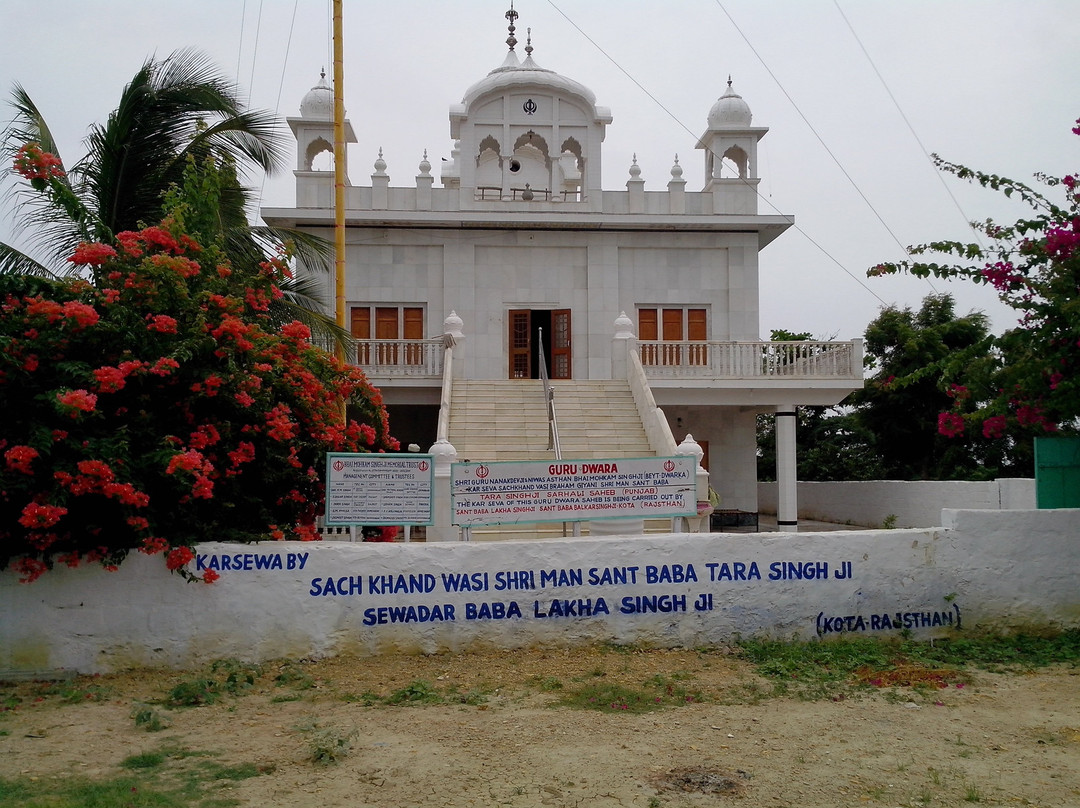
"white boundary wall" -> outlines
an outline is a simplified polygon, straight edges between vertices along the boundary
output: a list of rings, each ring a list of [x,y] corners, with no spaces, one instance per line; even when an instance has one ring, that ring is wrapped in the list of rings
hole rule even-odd
[[[877,481],[799,482],[797,489],[798,518],[872,527],[879,527],[890,515],[896,518],[894,526],[902,528],[934,526],[940,524],[942,509],[979,509],[1000,510],[1036,508],[1035,480],[1028,478],[1008,478],[982,482],[952,481]],[[775,514],[777,510],[777,484],[773,482],[758,483],[758,508],[761,513]]]
[[[1029,511],[945,511],[943,528],[791,534],[688,534],[522,542],[410,544],[282,543],[200,545],[200,563],[224,569],[215,585],[189,584],[165,571],[162,558],[134,554],[113,574],[96,567],[54,569],[32,585],[19,584],[11,571],[0,573],[0,671],[40,672],[66,668],[90,674],[138,666],[192,666],[228,656],[253,661],[289,656],[457,651],[475,647],[567,646],[602,641],[660,646],[703,646],[751,636],[811,639],[854,635],[892,637],[905,628],[923,638],[961,632],[1047,631],[1080,626],[1080,509]]]

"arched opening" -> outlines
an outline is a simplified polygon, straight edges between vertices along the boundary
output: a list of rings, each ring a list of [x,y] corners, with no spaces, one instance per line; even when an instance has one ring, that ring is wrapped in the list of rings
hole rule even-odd
[[[736,146],[731,146],[723,155],[724,159],[729,161],[735,165],[737,172],[737,176],[744,179],[749,176],[749,158],[746,152],[740,147]]]
[[[324,138],[318,136],[308,144],[305,154],[305,170],[312,171],[333,171],[333,145]]]

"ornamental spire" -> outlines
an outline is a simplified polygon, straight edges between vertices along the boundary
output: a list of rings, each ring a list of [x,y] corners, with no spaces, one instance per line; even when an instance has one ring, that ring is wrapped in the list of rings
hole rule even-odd
[[[513,8],[513,0],[511,0],[511,6],[504,16],[509,22],[508,31],[510,32],[506,42],[512,52],[517,42],[515,35],[515,22],[519,15]]]

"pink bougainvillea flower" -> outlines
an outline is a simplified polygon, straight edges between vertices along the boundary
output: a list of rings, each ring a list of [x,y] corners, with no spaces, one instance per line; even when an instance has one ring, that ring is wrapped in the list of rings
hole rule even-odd
[[[989,439],[996,439],[1004,436],[1007,422],[1006,416],[1002,415],[988,417],[983,423],[982,430],[983,436]]]
[[[955,413],[943,412],[938,415],[938,432],[942,435],[948,437],[956,437],[964,432],[964,422],[962,416]]]

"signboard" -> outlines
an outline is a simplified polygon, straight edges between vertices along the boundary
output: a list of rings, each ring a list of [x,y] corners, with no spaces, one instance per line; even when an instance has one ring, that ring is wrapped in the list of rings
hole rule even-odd
[[[603,460],[539,461],[476,463],[456,463],[452,465],[452,496],[453,524],[463,526],[528,522],[593,520],[616,518],[661,518],[696,515],[696,459],[689,456],[674,457],[622,458]]]
[[[434,464],[430,454],[372,454],[328,453],[326,481],[326,525],[432,525]]]

